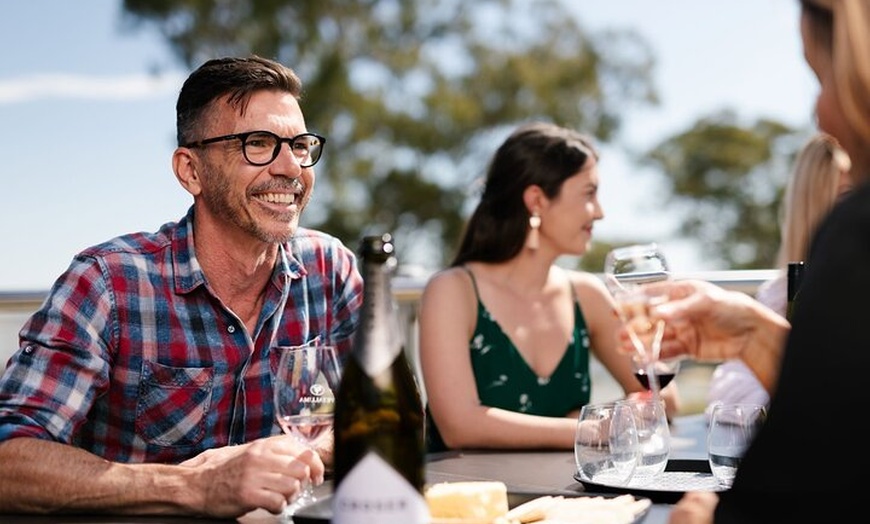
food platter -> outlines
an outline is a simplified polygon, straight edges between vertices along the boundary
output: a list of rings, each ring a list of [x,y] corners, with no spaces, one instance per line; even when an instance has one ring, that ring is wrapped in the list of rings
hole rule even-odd
[[[293,517],[293,524],[330,524],[332,515],[331,506],[331,497],[327,496],[306,507],[300,508]],[[512,492],[508,491],[508,505],[512,509],[541,497],[546,497],[550,494],[538,492]],[[559,497],[570,498],[574,499],[584,497],[597,497],[614,498],[619,495],[611,494],[585,493],[582,492],[570,495],[560,493]],[[651,506],[651,500],[645,508],[637,514],[631,524],[641,524],[648,513]],[[467,522],[459,519],[452,519],[448,520],[438,520],[433,524],[458,524]],[[633,499],[641,501],[646,499],[635,495]]]

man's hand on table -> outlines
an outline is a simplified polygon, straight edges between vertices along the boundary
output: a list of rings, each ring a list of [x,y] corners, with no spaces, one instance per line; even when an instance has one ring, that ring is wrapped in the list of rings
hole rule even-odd
[[[206,451],[179,465],[199,470],[197,485],[201,507],[198,512],[217,517],[237,517],[258,508],[262,508],[274,514],[280,513],[287,502],[298,493],[304,480],[309,478],[314,485],[322,484],[324,476],[324,465],[317,453],[289,436],[279,435],[236,446],[230,446]]]

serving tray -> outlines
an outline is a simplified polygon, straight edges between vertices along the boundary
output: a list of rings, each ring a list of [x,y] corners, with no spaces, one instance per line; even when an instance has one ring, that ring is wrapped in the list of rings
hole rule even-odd
[[[581,483],[589,491],[617,494],[630,494],[651,499],[655,503],[675,504],[687,491],[720,491],[724,489],[713,476],[709,466],[709,462],[705,459],[670,459],[661,475],[651,482],[642,486],[601,484],[581,479],[575,472],[574,479]]]

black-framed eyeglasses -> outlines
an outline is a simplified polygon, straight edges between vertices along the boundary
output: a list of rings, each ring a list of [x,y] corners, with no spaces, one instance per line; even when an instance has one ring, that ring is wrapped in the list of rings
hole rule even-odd
[[[280,152],[281,145],[287,142],[291,151],[299,161],[301,168],[307,168],[313,166],[319,161],[326,141],[325,137],[312,133],[303,133],[293,137],[285,138],[268,131],[252,131],[210,138],[180,145],[189,148],[202,147],[213,143],[237,139],[241,141],[243,155],[247,162],[256,166],[266,166],[275,160]]]

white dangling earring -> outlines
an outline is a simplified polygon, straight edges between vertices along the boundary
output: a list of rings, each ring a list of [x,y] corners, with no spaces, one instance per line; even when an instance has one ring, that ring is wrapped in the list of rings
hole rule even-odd
[[[526,248],[533,250],[537,250],[539,246],[539,230],[541,223],[541,219],[536,210],[529,218],[530,231],[526,241]]]

